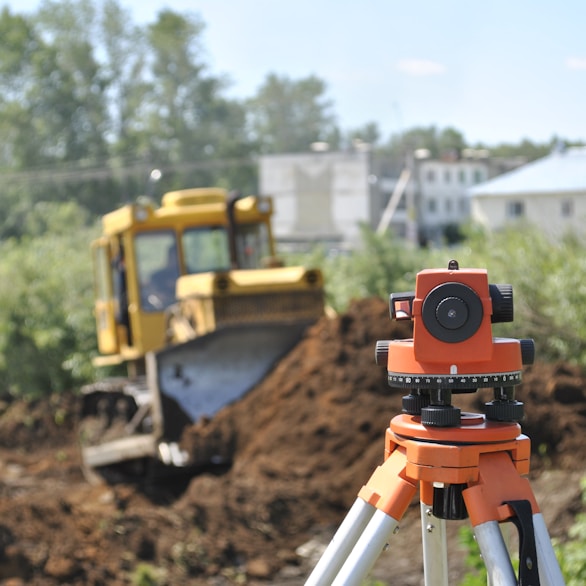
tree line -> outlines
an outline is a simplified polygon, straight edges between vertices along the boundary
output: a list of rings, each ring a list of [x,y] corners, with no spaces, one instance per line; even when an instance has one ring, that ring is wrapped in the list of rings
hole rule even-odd
[[[0,238],[17,234],[23,211],[39,200],[76,201],[96,216],[148,190],[147,179],[152,168],[162,169],[161,191],[185,186],[219,184],[253,192],[257,184],[254,157],[260,153],[306,150],[312,141],[337,141],[331,102],[326,97],[326,83],[314,76],[296,80],[270,73],[256,95],[243,101],[226,97],[227,79],[210,71],[205,59],[202,38],[204,23],[198,15],[162,10],[154,22],[140,27],[132,22],[129,12],[115,0],[45,0],[33,15],[16,14],[5,6],[0,15],[0,130],[4,139],[0,153],[0,170],[12,180],[2,186],[1,211],[6,220],[0,228]]]
[[[199,15],[163,9],[150,24],[137,25],[118,0],[44,0],[33,14],[18,14],[5,7],[0,14],[0,130],[3,140],[0,150],[0,171],[5,176],[0,201],[0,237],[19,236],[23,218],[37,201],[76,201],[95,217],[154,188],[147,181],[153,167],[164,171],[157,192],[197,185],[220,185],[252,192],[257,190],[256,156],[260,154],[307,151],[312,142],[327,141],[333,150],[348,148],[357,140],[370,143],[380,157],[400,157],[411,148],[428,148],[434,156],[444,151],[482,145],[467,145],[462,133],[454,129],[416,128],[384,140],[376,122],[367,122],[361,128],[341,129],[337,123],[334,103],[328,94],[327,82],[315,76],[297,79],[269,72],[255,95],[245,99],[227,98],[229,82],[225,75],[212,72],[207,62],[203,38],[205,23]],[[504,145],[507,155],[517,150],[533,159],[546,153],[551,145],[534,145],[527,141],[520,145]]]

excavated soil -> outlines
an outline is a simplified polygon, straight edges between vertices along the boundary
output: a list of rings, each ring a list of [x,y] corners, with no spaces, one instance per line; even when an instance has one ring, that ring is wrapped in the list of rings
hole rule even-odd
[[[89,486],[81,473],[76,437],[76,397],[66,394],[39,402],[4,402],[0,410],[0,584],[78,585],[183,584],[302,584],[361,487],[382,460],[385,430],[391,418],[401,411],[401,396],[387,387],[385,370],[374,365],[375,341],[409,336],[409,332],[389,321],[387,304],[377,298],[354,302],[346,314],[318,322],[260,385],[241,401],[223,410],[213,421],[187,429],[182,444],[189,448],[202,436],[228,445],[233,457],[232,467],[202,473],[190,479],[153,483]],[[570,364],[537,364],[527,368],[522,383],[517,389],[517,399],[525,403],[524,432],[532,438],[531,482],[552,536],[563,540],[576,513],[582,510],[579,481],[586,473],[583,448],[586,437],[586,390],[584,373]],[[373,577],[401,586],[421,584],[421,548],[418,505],[415,501],[404,517],[400,531],[374,569]],[[461,522],[449,522],[451,582],[456,584],[463,571],[463,553],[454,535]],[[487,397],[481,392],[454,397],[454,403],[466,410],[477,410]]]

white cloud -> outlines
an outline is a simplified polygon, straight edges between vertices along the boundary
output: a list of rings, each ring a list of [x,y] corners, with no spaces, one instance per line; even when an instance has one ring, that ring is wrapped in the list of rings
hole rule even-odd
[[[586,57],[568,57],[565,62],[566,68],[573,70],[586,70]]]
[[[442,64],[434,61],[422,59],[403,59],[398,62],[397,66],[398,70],[412,76],[421,76],[440,75],[446,72],[446,67]]]

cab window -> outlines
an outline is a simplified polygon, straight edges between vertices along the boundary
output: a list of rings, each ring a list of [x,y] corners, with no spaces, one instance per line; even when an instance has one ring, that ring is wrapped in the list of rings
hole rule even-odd
[[[267,226],[263,223],[257,223],[255,224],[241,224],[237,226],[236,239],[236,246],[239,266],[244,269],[258,268],[262,266],[262,260],[271,255]]]
[[[141,306],[146,311],[162,311],[176,301],[175,295],[176,283],[180,273],[175,233],[170,230],[162,230],[136,234],[134,243],[141,296]]]
[[[214,226],[212,227],[201,227],[188,229],[183,233],[182,241],[186,272],[189,274],[205,272],[230,270],[230,264],[228,238],[226,229],[222,226]]]

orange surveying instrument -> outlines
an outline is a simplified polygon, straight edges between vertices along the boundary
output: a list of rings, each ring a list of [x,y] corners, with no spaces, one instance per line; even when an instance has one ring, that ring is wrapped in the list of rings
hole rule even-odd
[[[456,260],[451,260],[447,269],[428,269],[417,273],[415,292],[390,294],[391,319],[413,321],[413,339],[377,341],[376,363],[387,368],[389,387],[409,391],[403,398],[403,413],[394,417],[385,433],[385,459],[358,493],[358,497],[306,582],[306,586],[348,586],[361,584],[396,530],[405,512],[419,489],[425,586],[448,586],[446,521],[469,518],[484,561],[490,586],[564,586],[564,581],[539,507],[525,476],[529,473],[530,439],[521,433],[519,422],[523,416],[523,404],[515,399],[515,386],[520,383],[523,365],[534,363],[534,341],[492,337],[492,323],[513,321],[513,295],[511,285],[489,285],[486,269],[460,269]],[[486,404],[484,414],[462,412],[451,404],[452,394],[476,392],[480,388],[494,388],[494,399]],[[513,522],[519,533],[519,569],[516,574],[500,530],[500,523]]]

